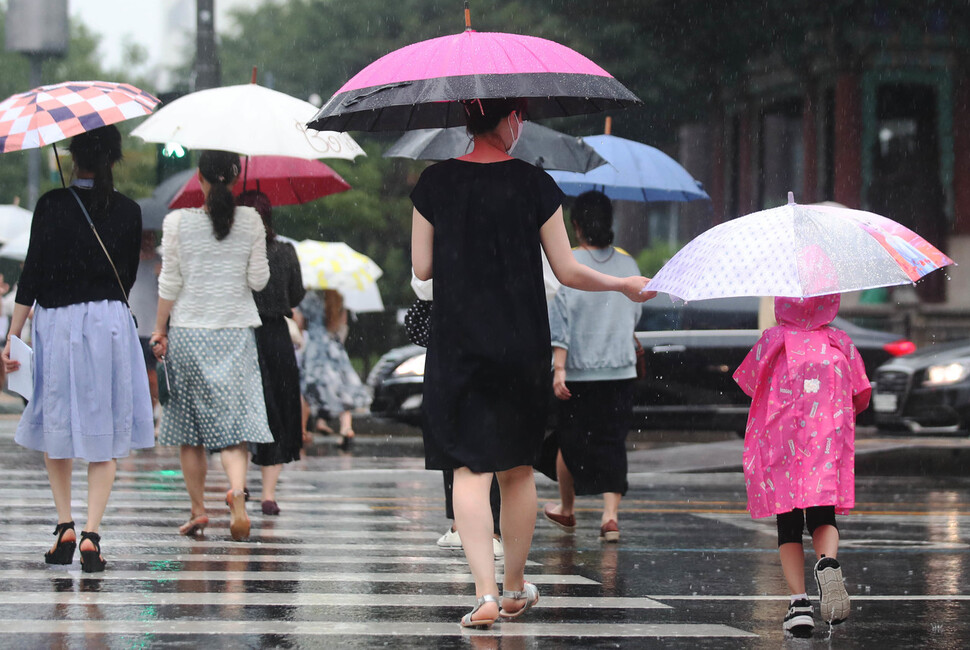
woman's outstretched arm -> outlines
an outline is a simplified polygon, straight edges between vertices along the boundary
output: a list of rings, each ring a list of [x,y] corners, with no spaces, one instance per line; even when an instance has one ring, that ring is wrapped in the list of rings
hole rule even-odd
[[[620,278],[604,274],[577,262],[571,251],[568,236],[564,224],[561,206],[545,223],[540,230],[540,237],[542,245],[556,278],[564,285],[584,291],[619,291],[635,302],[644,302],[656,296],[656,292],[646,290],[649,282],[648,278],[640,276],[632,276]]]

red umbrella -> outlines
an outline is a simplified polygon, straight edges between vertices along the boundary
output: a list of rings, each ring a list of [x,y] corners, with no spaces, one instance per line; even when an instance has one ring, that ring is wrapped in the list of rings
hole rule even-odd
[[[351,186],[327,165],[319,161],[280,156],[251,156],[243,159],[239,179],[232,189],[236,196],[245,190],[258,190],[266,194],[274,206],[305,203],[325,196],[349,190]],[[203,206],[204,199],[198,176],[194,174],[169,203],[171,209]]]

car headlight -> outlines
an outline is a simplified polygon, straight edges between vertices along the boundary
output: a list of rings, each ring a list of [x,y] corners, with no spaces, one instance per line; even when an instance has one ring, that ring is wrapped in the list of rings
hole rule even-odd
[[[927,369],[926,373],[926,377],[923,382],[923,386],[937,386],[954,384],[966,378],[970,372],[970,363],[966,362],[954,362],[949,364],[932,366]]]
[[[409,376],[424,376],[426,354],[422,353],[403,362],[392,372],[392,376],[398,377]]]

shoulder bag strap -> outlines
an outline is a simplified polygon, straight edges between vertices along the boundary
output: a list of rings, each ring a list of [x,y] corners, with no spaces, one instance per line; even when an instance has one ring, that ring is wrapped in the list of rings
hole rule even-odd
[[[115,265],[111,257],[97,231],[87,209],[73,188],[68,188],[70,192],[77,202],[92,231],[105,254],[111,266],[123,295],[125,304],[130,307],[128,300],[128,296]]]

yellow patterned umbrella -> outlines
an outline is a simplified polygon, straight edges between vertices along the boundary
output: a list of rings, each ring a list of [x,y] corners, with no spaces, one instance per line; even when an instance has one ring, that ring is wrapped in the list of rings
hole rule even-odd
[[[356,251],[343,242],[324,242],[312,240],[303,240],[295,245],[300,262],[304,285],[309,289],[334,289],[343,292],[362,292],[374,285],[383,272],[377,264],[367,256]]]

